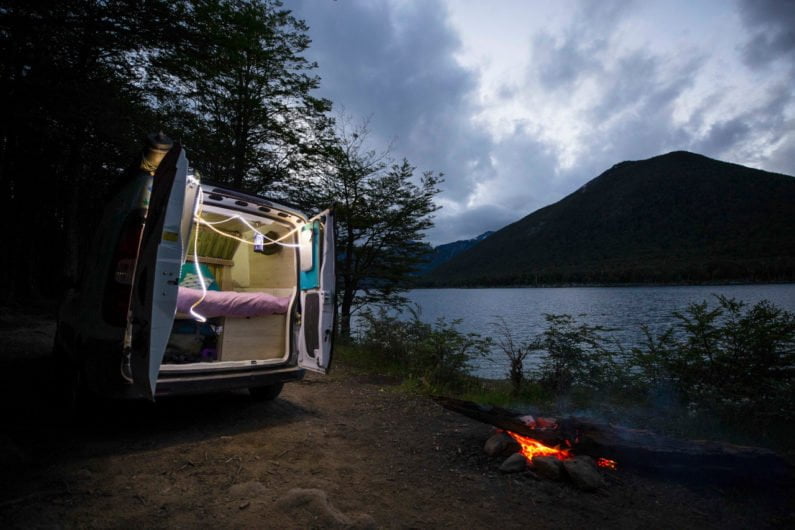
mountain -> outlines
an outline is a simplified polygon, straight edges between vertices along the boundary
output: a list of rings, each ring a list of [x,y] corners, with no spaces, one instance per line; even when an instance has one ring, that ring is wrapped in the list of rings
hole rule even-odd
[[[678,151],[645,160],[619,163],[558,202],[543,208],[504,228],[428,273],[420,282],[426,286],[522,285],[576,283],[694,282],[715,281],[795,281],[795,178],[715,160],[693,153]]]
[[[493,231],[488,231],[472,239],[465,240],[461,240],[436,246],[432,250],[426,263],[419,267],[418,274],[426,274],[454,257],[464,251],[467,250],[494,233]]]

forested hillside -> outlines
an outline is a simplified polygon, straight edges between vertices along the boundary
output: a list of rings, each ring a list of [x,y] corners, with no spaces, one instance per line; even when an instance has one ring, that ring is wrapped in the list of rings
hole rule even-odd
[[[616,165],[557,203],[547,206],[500,230],[479,244],[437,268],[425,277],[425,285],[523,285],[571,283],[677,282],[728,281],[792,281],[795,277],[795,178],[718,161],[689,152],[674,152],[642,161],[624,162]]]

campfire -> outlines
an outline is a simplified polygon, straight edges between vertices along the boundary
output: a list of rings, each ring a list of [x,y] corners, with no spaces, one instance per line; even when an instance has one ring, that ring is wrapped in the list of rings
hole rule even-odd
[[[503,431],[519,444],[521,453],[528,461],[532,461],[533,457],[538,456],[553,456],[562,461],[573,457],[570,449],[564,449],[558,446],[554,447],[549,447],[538,440],[509,431]],[[601,457],[597,457],[595,461],[597,467],[613,470],[617,470],[617,462],[613,460]],[[566,441],[566,446],[571,447],[571,443]]]
[[[630,428],[572,416],[560,418],[532,417],[508,409],[438,396],[434,398],[441,406],[495,427],[495,433],[485,442],[484,451],[492,457],[506,457],[499,469],[506,473],[523,472],[539,478],[554,479],[569,478],[575,485],[586,490],[598,489],[604,485],[603,477],[607,477],[621,465],[621,469],[644,470],[706,480],[750,476],[790,476],[792,471],[788,462],[774,452],[763,448],[739,446],[724,442],[699,440],[679,440],[656,434],[648,430]]]
[[[555,480],[565,477],[570,478],[573,483],[584,490],[594,490],[603,486],[604,482],[597,468],[613,470],[617,469],[617,463],[613,460],[601,457],[594,459],[588,456],[576,455],[573,448],[577,441],[563,438],[561,443],[553,446],[526,434],[531,433],[545,439],[554,439],[562,434],[556,420],[548,418],[535,418],[531,416],[521,416],[514,419],[524,427],[525,435],[506,429],[497,429],[494,435],[485,444],[484,451],[491,456],[496,456],[510,454],[500,467],[501,471],[508,473],[525,472],[535,477]]]

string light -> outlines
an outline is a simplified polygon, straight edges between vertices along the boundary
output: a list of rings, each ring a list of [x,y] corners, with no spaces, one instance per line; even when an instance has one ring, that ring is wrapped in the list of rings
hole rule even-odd
[[[253,231],[256,235],[260,236],[265,240],[262,244],[266,245],[277,244],[283,247],[292,248],[297,248],[302,245],[296,244],[283,243],[282,241],[296,233],[303,226],[298,226],[276,239],[271,238],[261,232],[244,218],[237,213],[222,220],[211,222],[201,218],[203,206],[203,194],[200,187],[194,208],[193,219],[195,223],[205,226],[224,237],[230,238],[252,246],[256,244],[254,241],[249,241],[231,234],[221,231],[214,226],[234,220],[238,220]],[[194,230],[194,240],[193,259],[202,293],[201,297],[191,305],[189,312],[196,320],[203,323],[207,321],[207,318],[195,311],[195,308],[205,300],[207,293],[207,287],[206,282],[201,270],[198,253],[198,241],[199,229]]]
[[[189,312],[195,319],[202,323],[206,322],[207,320],[204,316],[196,312],[195,313],[195,308],[205,300],[207,292],[207,288],[205,280],[203,276],[198,258],[198,229],[196,229],[194,236],[194,264],[202,291],[201,297],[190,307]],[[193,214],[194,220],[197,219],[200,214],[202,203],[202,193],[201,188],[199,188],[198,195]]]

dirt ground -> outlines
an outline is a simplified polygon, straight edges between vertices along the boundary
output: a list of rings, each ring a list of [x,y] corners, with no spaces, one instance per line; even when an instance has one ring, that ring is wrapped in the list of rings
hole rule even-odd
[[[245,392],[167,399],[155,403],[103,403],[83,410],[77,421],[63,428],[53,415],[46,389],[51,371],[45,355],[52,324],[33,321],[21,326],[0,320],[0,338],[9,337],[0,368],[0,412],[4,419],[0,439],[0,528],[110,528],[344,528],[758,528],[795,526],[792,483],[717,483],[688,477],[652,476],[621,468],[607,477],[607,487],[594,493],[581,492],[568,483],[537,480],[526,474],[506,475],[497,471],[501,460],[488,457],[481,450],[491,428],[442,409],[425,397],[404,394],[387,378],[356,375],[340,366],[331,376],[309,376],[304,382],[289,384],[275,402],[254,402]]]

